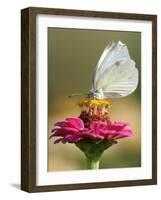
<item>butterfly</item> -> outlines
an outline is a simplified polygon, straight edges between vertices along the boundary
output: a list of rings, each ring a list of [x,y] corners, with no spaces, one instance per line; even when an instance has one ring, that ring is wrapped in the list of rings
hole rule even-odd
[[[102,54],[96,66],[96,69],[93,76],[92,87],[91,91],[86,95],[90,98],[102,99],[111,98],[119,98],[127,96],[134,92],[137,87],[138,83],[138,70],[136,67],[136,63],[130,57],[127,46],[120,41],[116,42],[112,42],[108,45],[107,45]]]

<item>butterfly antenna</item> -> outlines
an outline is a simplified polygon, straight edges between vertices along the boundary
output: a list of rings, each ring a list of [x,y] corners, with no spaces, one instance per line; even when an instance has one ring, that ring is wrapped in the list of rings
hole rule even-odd
[[[84,94],[78,93],[74,93],[76,94],[72,94],[68,96],[70,98],[76,96],[80,96]]]

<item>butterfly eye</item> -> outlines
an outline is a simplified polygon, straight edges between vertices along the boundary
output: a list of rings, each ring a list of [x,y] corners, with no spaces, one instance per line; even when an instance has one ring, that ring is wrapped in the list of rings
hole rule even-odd
[[[117,65],[115,66],[119,66],[120,64],[120,62],[118,60],[115,64]]]

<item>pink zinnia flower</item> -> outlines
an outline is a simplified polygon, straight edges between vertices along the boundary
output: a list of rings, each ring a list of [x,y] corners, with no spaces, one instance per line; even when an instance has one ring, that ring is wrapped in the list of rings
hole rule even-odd
[[[54,143],[60,143],[58,142],[67,143],[65,142],[74,143],[79,142],[79,141],[84,139],[99,140],[109,140],[114,142],[115,140],[126,137],[131,137],[134,133],[129,129],[124,128],[129,124],[126,122],[115,122],[113,123],[109,121],[102,121],[100,120],[96,121],[92,121],[90,122],[88,127],[85,128],[84,122],[79,118],[75,117],[71,118],[68,118],[64,121],[60,121],[55,124],[56,128],[52,129],[52,133],[53,133],[50,137],[50,138],[54,137],[58,137],[58,139],[56,139]]]

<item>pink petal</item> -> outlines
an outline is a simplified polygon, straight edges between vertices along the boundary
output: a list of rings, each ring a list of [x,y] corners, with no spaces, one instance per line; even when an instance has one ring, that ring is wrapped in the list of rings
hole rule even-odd
[[[49,137],[51,138],[55,136],[62,136],[63,137],[70,134],[74,134],[74,135],[78,133],[78,130],[77,129],[65,127],[66,128],[62,128],[55,130],[54,129],[54,134],[53,134]]]
[[[60,127],[62,128],[58,127],[58,128],[51,129],[53,130],[50,132],[62,131],[69,131],[77,133],[78,131],[78,129],[70,127]]]
[[[59,121],[55,123],[55,126],[66,127],[68,127],[68,123],[65,121]]]
[[[106,122],[98,121],[92,121],[90,124],[90,128],[94,133],[99,134],[101,130],[106,129],[107,125],[107,123]]]
[[[130,137],[134,135],[134,133],[129,129],[125,129],[123,130],[119,132],[118,132],[117,136],[116,136],[112,139],[118,139],[126,137]]]
[[[129,123],[127,122],[115,122],[112,124],[120,126],[124,126],[124,127],[129,125]]]
[[[78,135],[68,135],[64,137],[64,140],[70,142],[76,142],[80,141],[81,137]]]
[[[56,140],[55,139],[54,144],[60,143],[58,142],[62,142],[63,138],[60,138]]]
[[[128,124],[127,122],[114,122],[113,124],[109,125],[109,129],[112,130],[120,131],[121,130],[125,128]]]
[[[88,132],[81,132],[83,133],[79,134],[82,138],[95,139],[102,139],[100,140],[104,139],[104,136],[100,135],[98,135],[94,133],[90,132],[92,133]]]
[[[82,120],[80,118],[76,118],[72,117],[73,118],[68,118],[66,119],[69,126],[73,127],[74,128],[80,129],[84,128],[84,124]]]

